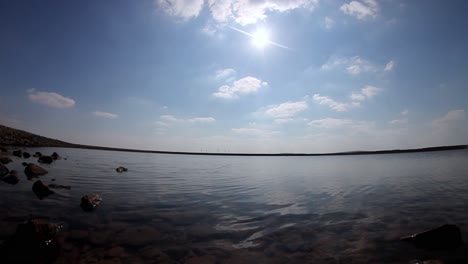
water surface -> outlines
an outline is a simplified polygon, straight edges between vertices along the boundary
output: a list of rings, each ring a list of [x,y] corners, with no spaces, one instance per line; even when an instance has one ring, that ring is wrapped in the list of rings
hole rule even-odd
[[[65,224],[66,228],[60,236],[63,247],[58,263],[96,263],[103,261],[130,263],[360,263],[409,263],[413,260],[441,259],[448,263],[468,263],[468,255],[466,246],[451,252],[429,252],[417,249],[398,241],[399,237],[422,231],[448,223],[457,224],[462,230],[464,238],[468,238],[468,150],[405,154],[307,157],[260,157],[200,156],[132,153],[76,149],[42,148],[27,151],[49,153],[56,151],[68,160],[60,160],[50,165],[41,165],[50,171],[40,178],[45,184],[54,183],[72,186],[71,190],[62,190],[40,201],[30,189],[34,181],[28,181],[20,164],[25,160],[14,157],[8,168],[21,171],[20,183],[16,185],[0,184],[1,201],[0,240],[5,240],[14,233],[17,224],[32,217],[42,217]],[[97,210],[91,213],[83,212],[79,206],[81,195],[98,192],[104,199]],[[122,165],[130,170],[124,173],[115,173],[115,168]]]

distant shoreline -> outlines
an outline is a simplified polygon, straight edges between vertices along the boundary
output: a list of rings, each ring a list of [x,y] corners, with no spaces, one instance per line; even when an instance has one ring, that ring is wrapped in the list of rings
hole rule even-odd
[[[468,145],[443,146],[412,149],[378,150],[380,151],[360,151],[344,152],[322,153],[224,153],[202,152],[193,152],[171,151],[140,150],[136,149],[115,148],[107,147],[103,147],[82,145],[78,145],[73,148],[86,149],[90,149],[108,151],[134,152],[141,153],[163,154],[178,155],[192,155],[215,156],[337,156],[360,155],[394,154],[409,153],[432,152],[440,151],[459,150],[468,149]]]
[[[30,148],[41,147],[56,147],[69,148],[88,149],[108,151],[134,152],[141,153],[163,154],[178,155],[192,155],[215,156],[335,156],[358,155],[396,154],[405,153],[433,152],[438,151],[461,150],[468,149],[468,145],[441,146],[411,149],[397,149],[389,150],[367,151],[334,152],[330,153],[227,153],[205,152],[164,151],[150,150],[144,150],[120,148],[95,146],[70,143],[37,135],[24,131],[0,125],[0,146],[19,147],[26,147]]]

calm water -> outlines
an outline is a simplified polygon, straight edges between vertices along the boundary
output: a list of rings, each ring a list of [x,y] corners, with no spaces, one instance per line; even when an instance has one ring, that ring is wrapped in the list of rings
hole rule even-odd
[[[66,227],[59,237],[63,245],[62,254],[58,261],[64,263],[98,263],[102,261],[128,263],[409,263],[413,260],[441,259],[448,263],[468,263],[467,246],[451,252],[427,252],[398,241],[399,237],[450,223],[459,225],[466,240],[468,239],[468,151],[454,151],[412,154],[318,157],[228,157],[149,154],[49,148],[27,150],[48,153],[55,151],[68,160],[60,160],[50,165],[43,165],[50,173],[40,178],[45,184],[54,183],[72,186],[71,190],[61,190],[40,201],[30,189],[34,181],[28,181],[21,165],[24,159],[15,158],[7,167],[21,172],[20,183],[14,186],[0,182],[0,241],[12,236],[17,224],[31,217],[44,217],[56,222],[64,222]],[[88,193],[99,193],[104,200],[95,212],[84,213],[79,206],[81,196]],[[115,168],[121,165],[130,169],[125,173],[115,173]]]

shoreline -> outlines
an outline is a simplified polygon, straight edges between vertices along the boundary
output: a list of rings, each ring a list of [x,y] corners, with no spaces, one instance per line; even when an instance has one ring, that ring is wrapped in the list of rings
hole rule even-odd
[[[366,151],[331,152],[329,153],[230,153],[208,152],[173,151],[147,150],[121,148],[85,145],[81,144],[70,143],[33,134],[32,133],[0,125],[0,130],[1,134],[0,139],[0,146],[33,148],[46,147],[74,148],[81,149],[88,149],[108,151],[133,152],[140,153],[165,154],[172,155],[189,155],[212,156],[282,156],[336,156],[359,155],[401,154],[406,153],[412,153],[431,152],[468,149],[468,145],[463,145],[441,146],[420,148],[408,149],[394,149],[388,150]]]

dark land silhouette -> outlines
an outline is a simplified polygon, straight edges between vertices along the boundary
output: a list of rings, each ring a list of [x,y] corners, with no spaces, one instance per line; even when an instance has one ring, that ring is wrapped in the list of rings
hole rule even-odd
[[[66,142],[59,140],[49,138],[2,125],[0,125],[0,146],[13,147],[55,147],[70,148],[91,149],[109,151],[137,152],[144,153],[171,154],[196,155],[230,156],[327,156],[350,155],[392,154],[405,153],[427,152],[438,151],[457,150],[468,149],[468,145],[439,146],[413,149],[398,149],[371,151],[354,151],[344,152],[322,153],[234,153],[194,152],[172,151],[150,150],[129,149],[125,148],[107,147],[87,145]]]

